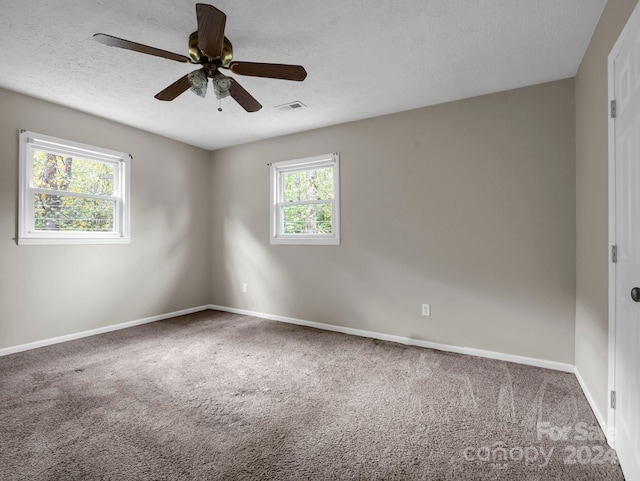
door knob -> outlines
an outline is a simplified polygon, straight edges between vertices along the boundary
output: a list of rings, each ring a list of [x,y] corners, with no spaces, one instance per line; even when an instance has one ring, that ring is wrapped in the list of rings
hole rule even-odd
[[[631,291],[631,297],[634,302],[640,302],[640,288],[638,287],[634,287]]]

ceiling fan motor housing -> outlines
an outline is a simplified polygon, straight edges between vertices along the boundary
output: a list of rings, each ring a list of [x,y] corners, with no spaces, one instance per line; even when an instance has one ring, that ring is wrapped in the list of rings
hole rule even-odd
[[[195,63],[203,63],[201,64],[212,62],[219,66],[226,66],[233,60],[233,48],[231,43],[227,37],[224,37],[224,42],[222,52],[222,56],[218,59],[211,59],[202,53],[199,47],[199,41],[198,32],[194,31],[189,37],[188,51],[191,58]]]

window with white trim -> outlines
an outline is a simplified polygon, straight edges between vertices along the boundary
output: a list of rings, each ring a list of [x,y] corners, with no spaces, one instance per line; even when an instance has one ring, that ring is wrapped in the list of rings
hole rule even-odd
[[[22,130],[19,135],[19,193],[18,244],[98,244],[129,243],[130,208],[129,203],[130,155]]]
[[[294,160],[275,162],[270,165],[271,179],[271,244],[331,244],[335,245],[340,243],[339,202],[339,153],[333,153],[324,155]]]

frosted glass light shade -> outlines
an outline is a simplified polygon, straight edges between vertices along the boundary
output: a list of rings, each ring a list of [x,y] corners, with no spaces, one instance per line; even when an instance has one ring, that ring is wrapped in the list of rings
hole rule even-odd
[[[208,78],[205,72],[201,69],[192,72],[187,75],[188,79],[191,86],[190,90],[199,96],[204,98],[206,94],[208,83]]]
[[[215,93],[217,99],[221,99],[226,97],[230,95],[231,81],[228,77],[223,74],[217,71],[212,78],[212,82]]]

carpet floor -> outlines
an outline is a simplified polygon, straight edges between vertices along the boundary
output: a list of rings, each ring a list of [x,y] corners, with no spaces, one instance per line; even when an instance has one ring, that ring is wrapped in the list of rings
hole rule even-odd
[[[396,344],[215,311],[199,313],[2,357],[0,361],[0,480],[400,480],[623,480],[623,475],[573,374]]]

